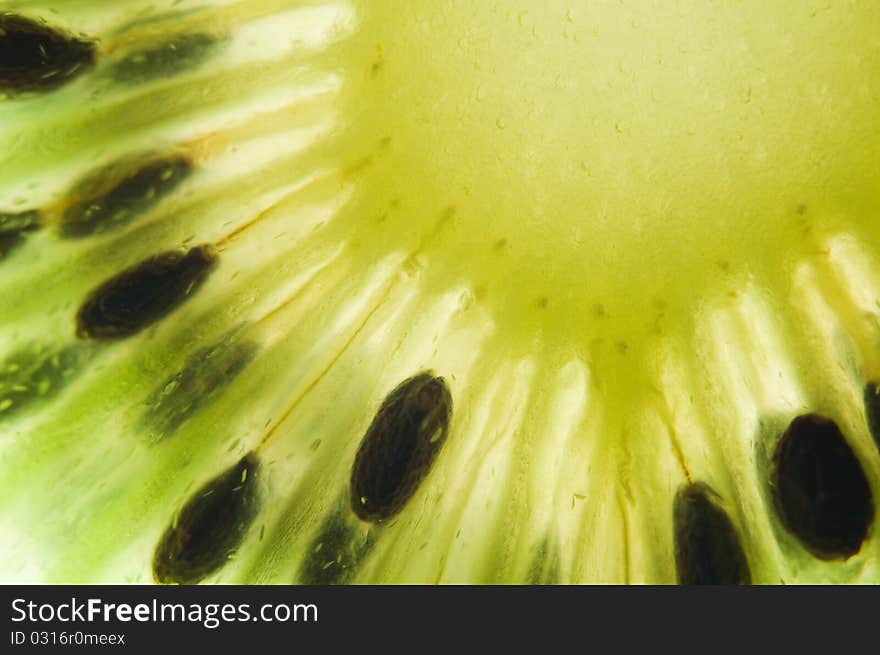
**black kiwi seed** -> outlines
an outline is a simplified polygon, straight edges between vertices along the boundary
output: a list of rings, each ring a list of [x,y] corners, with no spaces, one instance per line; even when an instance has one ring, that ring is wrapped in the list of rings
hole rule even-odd
[[[211,35],[203,33],[193,33],[174,36],[164,42],[130,53],[111,67],[109,75],[116,81],[125,84],[135,84],[142,83],[155,79],[169,77],[187,70],[195,68],[205,60],[218,41]]]
[[[12,95],[27,92],[45,92],[59,87],[92,66],[96,57],[95,45],[87,41],[76,39],[35,20],[12,14],[0,14],[0,92]]]
[[[185,421],[202,407],[206,405],[246,367],[257,351],[257,345],[252,342],[239,340],[233,335],[228,335],[217,343],[199,350],[189,357],[182,369],[161,382],[147,399],[147,409],[141,419],[156,440],[169,436]]]
[[[111,278],[90,293],[81,306],[77,315],[77,337],[98,340],[108,340],[124,338],[135,334],[165,317],[191,296],[205,280],[216,262],[216,255],[211,247],[202,245],[185,252],[177,251],[166,252],[149,258]]]
[[[179,512],[161,538],[154,553],[153,572],[155,580],[160,583],[195,584],[220,569],[233,555],[244,539],[258,513],[260,504],[259,463],[257,456],[252,452],[200,488]]]
[[[34,210],[17,213],[0,213],[0,260],[23,242],[27,233],[35,231],[39,228],[39,213]]]
[[[365,521],[376,522],[387,520],[402,510],[427,475],[446,438],[452,411],[452,398],[445,380],[425,372],[404,381],[387,396],[364,436],[355,458],[350,481],[350,499],[351,507],[356,516]]]
[[[129,223],[140,213],[157,204],[187,178],[193,169],[192,161],[182,155],[176,154],[165,158],[144,162],[132,168],[130,164],[112,165],[93,174],[74,190],[75,195],[82,199],[65,209],[60,227],[60,235],[67,238],[80,238],[107,231]],[[108,188],[107,180],[112,180]]]
[[[24,239],[24,235],[19,232],[0,232],[0,259],[2,259],[13,250],[19,246],[20,246]]]
[[[732,522],[717,500],[717,496],[705,483],[693,483],[682,487],[676,495],[673,508],[674,551],[678,582],[684,585],[746,585],[751,583],[750,570],[737,532]]]
[[[797,538],[803,546],[817,558],[828,560],[849,558],[859,551],[874,518],[874,507],[871,492],[862,466],[834,421],[816,414],[807,414],[795,418],[783,434],[774,452],[771,479],[771,490],[775,507],[783,526]]]
[[[867,421],[869,429],[878,448],[880,451],[880,385],[875,382],[869,382],[866,386],[864,392],[864,402]]]
[[[320,585],[343,584],[351,581],[359,566],[374,544],[374,538],[371,532],[363,533],[363,527],[345,511],[344,504],[341,511],[334,511],[328,516],[311,544],[306,558],[299,573],[299,584]]]
[[[83,368],[94,352],[87,344],[74,343],[62,346],[41,344],[31,344],[12,354],[0,363],[0,422],[56,396]]]

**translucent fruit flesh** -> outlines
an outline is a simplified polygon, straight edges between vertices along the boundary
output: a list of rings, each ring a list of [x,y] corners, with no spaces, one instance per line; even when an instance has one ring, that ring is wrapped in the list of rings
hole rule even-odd
[[[880,467],[873,386],[880,377],[880,112],[880,7],[866,4],[749,1],[725,8],[698,2],[438,2],[188,0],[167,11],[142,0],[119,2],[4,2],[0,9],[44,19],[70,38],[96,44],[95,62],[50,90],[27,88],[0,101],[0,229],[0,271],[0,487],[1,579],[34,581],[409,582],[677,582],[706,571],[700,553],[730,562],[731,582],[877,582],[880,578],[873,503],[880,495]],[[842,437],[847,467],[863,471],[867,522],[850,536],[844,556],[818,556],[777,501],[776,447],[797,416],[831,420]],[[441,444],[421,468],[388,455],[419,482],[369,512],[353,470],[363,443],[409,444],[435,430],[410,426],[383,440],[372,428],[401,384],[431,371],[450,396]],[[206,550],[198,576],[157,573],[155,559],[178,511],[254,451],[260,460],[261,501],[220,557]],[[145,261],[205,247],[211,272],[166,296],[153,277],[135,302],[108,303],[93,294]],[[99,216],[110,206],[109,226],[65,239],[71,216]],[[96,338],[77,316],[117,317],[111,339]],[[52,364],[52,353],[77,353],[74,364]]]

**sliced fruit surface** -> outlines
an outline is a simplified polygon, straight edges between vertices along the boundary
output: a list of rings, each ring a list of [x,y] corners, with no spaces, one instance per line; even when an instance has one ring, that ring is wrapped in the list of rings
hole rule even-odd
[[[837,1],[738,2],[374,0],[0,0],[0,490],[0,582],[137,583],[605,583],[880,583],[876,504],[880,486],[880,4]]]

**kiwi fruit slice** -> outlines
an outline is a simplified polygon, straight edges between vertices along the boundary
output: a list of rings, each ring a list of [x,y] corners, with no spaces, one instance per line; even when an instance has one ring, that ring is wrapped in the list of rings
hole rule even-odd
[[[763,584],[880,582],[876,507],[880,484],[880,4],[792,1],[739,3],[517,0],[502,3],[350,0],[3,0],[0,4],[0,524],[0,579],[5,582],[88,583],[500,583]]]

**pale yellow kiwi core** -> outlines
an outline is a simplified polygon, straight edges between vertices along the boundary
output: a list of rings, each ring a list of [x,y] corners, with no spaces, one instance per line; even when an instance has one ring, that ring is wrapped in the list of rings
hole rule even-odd
[[[249,453],[260,458],[267,497],[258,521],[214,581],[296,582],[315,552],[346,558],[352,544],[369,534],[373,549],[350,571],[354,582],[674,582],[672,510],[677,491],[690,481],[712,486],[736,525],[755,582],[878,580],[876,521],[859,554],[844,562],[818,561],[781,527],[767,493],[772,447],[794,415],[815,411],[835,420],[863,464],[874,498],[880,498],[876,443],[864,418],[864,384],[880,379],[880,2],[821,0],[334,0],[0,1],[97,39],[97,67],[51,95],[9,101],[0,114],[0,213],[39,209],[44,223],[6,262],[0,281],[0,355],[73,345],[86,357],[58,395],[8,418],[0,452],[0,510],[0,575],[28,581],[148,581],[157,541],[195,490]],[[384,398],[405,379],[427,369],[444,378],[454,403],[449,435],[429,475],[395,520],[381,527],[358,521],[347,505],[354,454]],[[217,246],[219,265],[202,288],[157,326],[119,344],[82,343],[73,333],[76,309],[91,290],[134,263],[185,244]],[[108,235],[74,241],[57,236],[65,207],[81,200],[79,182],[117,161],[174,152],[193,159],[193,174],[158,204]],[[231,340],[255,346],[254,361],[228,380],[206,380],[202,407],[156,442],[144,407],[162,389],[170,412],[199,397],[168,378],[196,366],[202,348]],[[188,33],[207,33],[218,40],[202,62],[141,83],[114,78],[114,66],[140,49]],[[0,412],[13,408],[0,393]]]
[[[879,6],[862,9],[864,21],[853,22],[853,14],[829,3],[756,3],[746,12],[740,4],[692,2],[590,3],[589,11],[561,1],[516,2],[369,3],[351,55],[373,59],[351,91],[352,115],[364,141],[377,144],[364,203],[377,252],[394,243],[424,244],[432,273],[448,281],[467,281],[510,329],[562,331],[588,339],[605,337],[622,350],[694,310],[695,300],[720,296],[752,277],[775,278],[790,260],[822,248],[821,238],[845,225],[877,235],[880,160],[875,146],[880,129],[877,72],[880,68]]]

